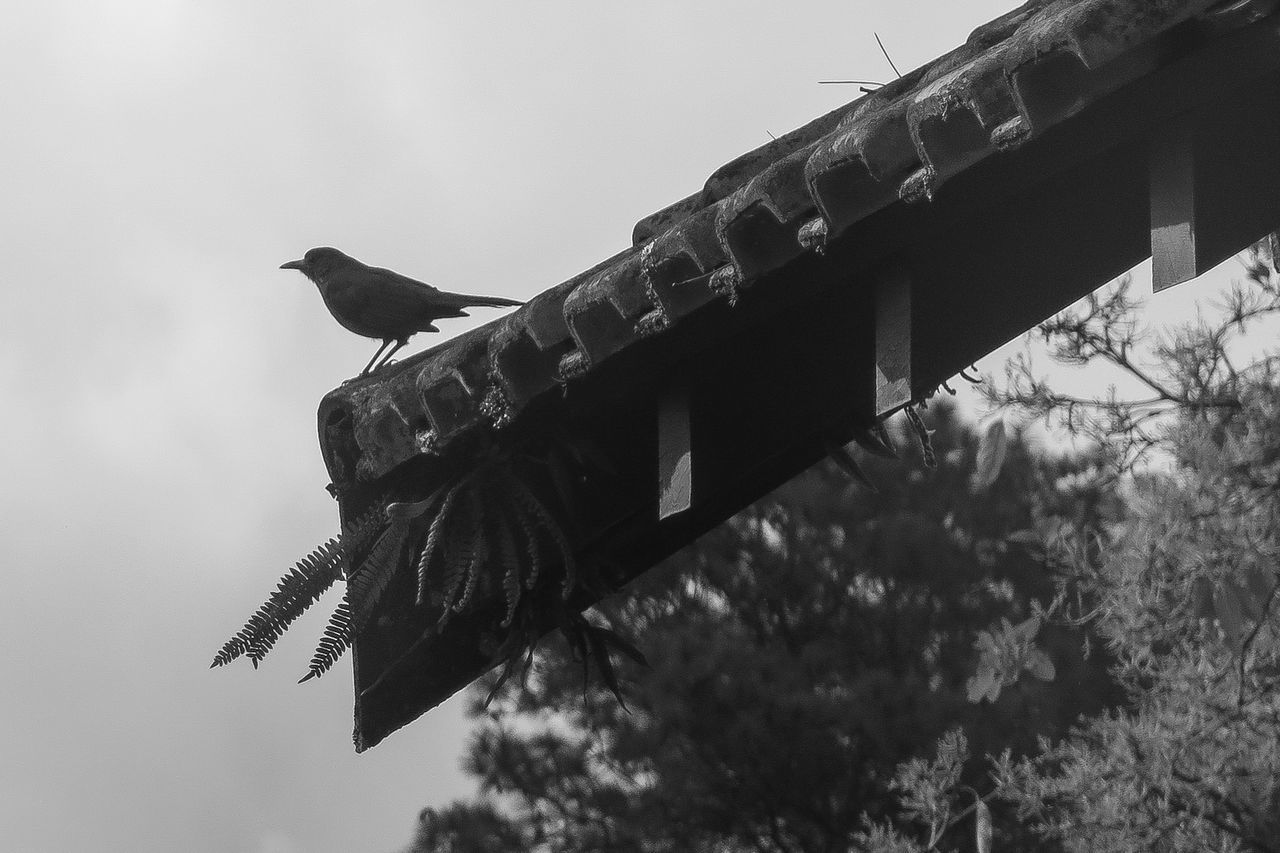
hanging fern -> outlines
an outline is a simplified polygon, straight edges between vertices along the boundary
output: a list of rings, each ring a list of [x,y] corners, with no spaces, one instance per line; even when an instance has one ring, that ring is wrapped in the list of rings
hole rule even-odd
[[[222,666],[243,655],[247,656],[256,668],[265,657],[288,626],[309,609],[334,582],[345,574],[352,556],[365,546],[385,520],[381,504],[376,504],[346,529],[340,537],[327,541],[301,560],[279,580],[277,588],[249,619],[241,630],[223,645],[210,666]]]
[[[594,661],[603,681],[613,694],[623,709],[627,710],[615,669],[611,659],[610,649],[616,649],[642,666],[648,667],[647,659],[634,645],[612,630],[591,624],[581,613],[572,613],[560,628],[583,663],[583,683],[584,699],[589,685],[589,662]]]
[[[473,490],[466,495],[460,511],[452,522],[449,531],[449,547],[445,550],[448,561],[443,575],[444,591],[440,615],[436,628],[437,632],[442,631],[453,613],[459,611],[469,601],[469,593],[474,592],[474,585],[488,554],[484,523],[485,505]]]
[[[324,674],[348,648],[353,636],[367,621],[398,567],[409,531],[409,523],[397,519],[382,535],[359,568],[351,574],[342,601],[332,616],[314,653],[308,672],[299,683]]]
[[[530,637],[523,631],[512,631],[503,647],[499,649],[498,658],[503,661],[502,670],[497,680],[484,700],[483,707],[487,708],[511,676],[519,669],[525,676],[531,669],[537,642],[536,636]]]
[[[379,502],[338,537],[319,546],[281,579],[274,593],[214,657],[215,667],[245,655],[257,666],[285,630],[339,578],[347,580],[346,590],[320,637],[303,682],[320,676],[332,668],[370,619],[399,571],[412,571],[416,582],[416,605],[430,607],[438,617],[418,642],[444,630],[454,615],[466,612],[482,594],[487,601],[501,590],[505,608],[500,625],[508,631],[500,654],[506,665],[503,680],[521,668],[527,673],[543,619],[533,608],[546,605],[548,596],[535,593],[548,567],[558,561],[563,567],[562,586],[552,605],[560,612],[581,581],[589,586],[594,576],[579,577],[570,536],[559,516],[574,503],[574,486],[582,459],[575,448],[552,447],[545,458],[526,460],[547,467],[541,484],[551,487],[549,497],[527,480],[510,453],[493,455],[469,471],[452,478],[421,501]],[[616,677],[608,653],[616,644],[591,626],[559,615],[555,617],[587,659],[594,659],[605,683],[618,694]]]
[[[497,567],[504,572],[502,586],[507,607],[501,627],[510,627],[521,597],[522,582],[521,584],[519,553],[516,544],[515,532],[510,518],[503,514],[498,519],[496,540],[497,548]]]
[[[312,658],[307,675],[300,679],[299,684],[322,674],[335,663],[349,645],[351,634],[351,610],[349,602],[345,596],[331,616]]]
[[[915,434],[919,444],[924,465],[931,470],[937,468],[937,458],[931,442],[930,433],[915,405],[909,405],[903,408],[908,421]]]
[[[251,642],[245,654],[256,669],[289,625],[309,609],[342,574],[343,555],[339,540],[330,539],[321,549],[331,545],[333,558],[323,562],[313,563],[314,571],[307,584],[296,588],[293,595],[287,598],[282,596],[278,599],[279,605]],[[310,556],[321,553],[319,549]]]
[[[458,592],[464,585],[472,554],[473,538],[469,533],[471,509],[471,502],[464,498],[455,510],[450,514],[448,524],[440,523],[439,530],[446,541],[441,553],[442,567],[440,572],[439,605],[442,611],[442,620],[448,612]]]
[[[427,584],[427,576],[432,557],[441,541],[441,536],[448,528],[455,504],[465,480],[460,480],[448,489],[439,508],[430,524],[426,541],[417,564],[418,580],[416,603],[421,606],[425,599]]]
[[[624,710],[628,711],[611,651],[618,651],[641,666],[648,667],[647,659],[632,643],[611,629],[591,624],[581,613],[561,609],[557,619],[559,628],[573,652],[574,659],[582,662],[584,699],[590,686],[590,664],[594,662],[602,680]],[[498,656],[503,662],[502,672],[484,701],[487,708],[503,686],[519,670],[524,677],[530,671],[538,637],[527,617],[523,624],[511,632],[505,645],[499,651]]]
[[[562,590],[562,597],[567,600],[576,585],[576,564],[574,560],[572,548],[562,527],[546,507],[519,477],[512,477],[513,493],[521,509],[541,524],[541,529],[549,535],[558,549],[561,557],[565,572]]]
[[[357,627],[364,627],[399,565],[409,530],[408,524],[401,522],[392,525],[383,535],[359,570],[348,582],[347,596],[352,604],[353,616]]]
[[[474,543],[472,556],[468,565],[466,581],[461,597],[452,607],[453,612],[462,612],[469,604],[473,597],[485,565],[488,561],[490,554],[490,540],[485,534],[483,526],[477,526],[477,537]]]
[[[276,589],[235,635],[224,644],[214,658],[211,667],[223,666],[254,648],[261,648],[263,656],[287,626],[318,599],[340,575],[338,565],[341,558],[338,539],[330,539],[300,561],[279,581]],[[261,659],[261,655],[250,655],[255,667]]]
[[[512,507],[512,514],[524,541],[524,554],[528,558],[529,570],[524,581],[525,590],[533,590],[540,576],[543,565],[543,550],[539,545],[538,527],[533,518],[521,512],[518,508]]]
[[[566,590],[577,585],[571,545],[560,523],[511,466],[508,459],[493,459],[440,491],[444,494],[429,525],[426,540],[413,563],[418,583],[417,604],[441,608],[435,631],[442,631],[454,614],[464,611],[474,599],[483,579],[492,573],[491,589],[502,588],[508,606],[502,625],[508,626],[521,596],[520,588],[532,589],[540,577],[547,550],[558,554],[566,568]],[[521,553],[527,558],[528,572],[522,572],[518,557]],[[436,590],[428,602],[428,589]]]

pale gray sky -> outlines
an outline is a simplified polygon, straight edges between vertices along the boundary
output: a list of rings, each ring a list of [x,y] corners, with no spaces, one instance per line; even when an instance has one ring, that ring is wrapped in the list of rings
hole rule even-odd
[[[332,599],[292,630],[260,672],[241,664],[210,672],[211,655],[253,610],[287,567],[337,528],[314,430],[320,396],[363,366],[375,346],[336,327],[309,283],[277,265],[323,243],[451,289],[527,298],[625,247],[635,220],[696,190],[718,165],[857,96],[856,87],[817,86],[818,79],[891,76],[871,33],[877,30],[904,71],[962,42],[971,29],[1014,6],[1013,0],[792,2],[303,3],[57,0],[10,7],[0,37],[6,128],[0,136],[0,266],[5,296],[0,345],[2,551],[10,581],[1,599],[0,848],[27,853],[86,851],[225,853],[389,853],[407,842],[418,809],[471,791],[457,764],[468,733],[455,700],[360,757],[351,750],[351,671],[345,661],[321,681],[297,686]]]

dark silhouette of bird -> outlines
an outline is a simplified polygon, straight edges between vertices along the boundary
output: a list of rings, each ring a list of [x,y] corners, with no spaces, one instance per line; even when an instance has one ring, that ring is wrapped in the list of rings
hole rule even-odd
[[[334,248],[321,247],[308,250],[302,259],[281,264],[281,269],[297,269],[316,284],[328,310],[343,327],[356,334],[383,341],[381,345],[359,376],[364,376],[387,364],[392,355],[407,344],[409,337],[418,332],[439,332],[434,320],[469,316],[463,308],[520,306],[522,302],[504,298],[450,293],[386,269],[369,266]]]

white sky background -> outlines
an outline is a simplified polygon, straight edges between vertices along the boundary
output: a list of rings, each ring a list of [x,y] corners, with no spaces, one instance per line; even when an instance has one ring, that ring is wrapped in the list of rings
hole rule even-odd
[[[264,598],[280,574],[338,526],[314,432],[319,398],[363,365],[376,345],[339,329],[308,282],[277,265],[321,244],[454,290],[528,298],[627,246],[634,221],[698,189],[715,167],[859,95],[855,87],[817,86],[821,78],[890,78],[871,31],[878,31],[901,69],[916,67],[963,41],[972,28],[1013,7],[1012,0],[642,3],[194,3],[133,0],[129,3],[43,2],[11,6],[0,34],[5,129],[0,135],[0,246],[0,399],[4,399],[0,541],[9,583],[0,599],[0,848],[28,853],[69,850],[216,853],[390,853],[407,842],[418,810],[472,791],[457,765],[468,732],[455,699],[361,757],[352,752],[350,664],[313,683],[297,685],[334,598],[293,629],[258,673],[242,662],[210,672],[211,655]],[[1163,303],[1190,305],[1190,288]],[[419,336],[409,353],[441,340]]]

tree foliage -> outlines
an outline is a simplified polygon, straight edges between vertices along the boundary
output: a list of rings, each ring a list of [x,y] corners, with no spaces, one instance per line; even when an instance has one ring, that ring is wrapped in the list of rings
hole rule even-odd
[[[1275,618],[1280,546],[1280,392],[1271,351],[1242,358],[1235,336],[1280,311],[1280,295],[1268,250],[1256,247],[1247,264],[1249,284],[1235,287],[1214,321],[1203,319],[1146,347],[1126,281],[1039,327],[1057,360],[1072,364],[1108,363],[1151,393],[1128,399],[1114,391],[1099,399],[1065,396],[1034,377],[1026,360],[1012,364],[1007,385],[992,392],[993,400],[1016,411],[1056,421],[1073,434],[1090,439],[1106,464],[1091,476],[1126,493],[1125,511],[1115,523],[1077,523],[1041,528],[1038,537],[1056,571],[1058,592],[1043,608],[1043,623],[1088,627],[1102,637],[1113,657],[1112,674],[1125,689],[1126,703],[1081,720],[1064,739],[1045,738],[1033,754],[991,756],[986,797],[1014,805],[1013,821],[1070,851],[1280,851],[1280,693],[1280,635]],[[1016,682],[1026,659],[1007,651],[1034,640],[1034,631],[1006,625],[993,629],[983,663],[1000,682]],[[957,785],[939,773],[912,778],[908,798],[956,799]],[[884,827],[872,850],[935,849],[902,824]]]
[[[996,761],[993,774],[1000,796],[1017,805],[1019,818],[1073,850],[1280,850],[1280,692],[1280,638],[1275,617],[1280,527],[1280,397],[1273,354],[1262,353],[1238,368],[1231,337],[1252,323],[1280,311],[1280,293],[1259,249],[1248,266],[1251,288],[1236,287],[1217,322],[1202,321],[1158,343],[1154,368],[1122,362],[1137,349],[1129,311],[1098,310],[1126,299],[1124,287],[1086,304],[1085,320],[1060,319],[1045,331],[1063,354],[1083,353],[1138,371],[1160,401],[1107,399],[1085,417],[1085,428],[1111,449],[1111,460],[1121,471],[1143,455],[1156,455],[1163,466],[1136,472],[1124,522],[1109,528],[1079,527],[1063,530],[1051,544],[1058,566],[1060,593],[1048,611],[1057,621],[1091,624],[1104,637],[1116,660],[1113,671],[1130,699],[1126,708],[1095,716],[1034,756]],[[1007,402],[1044,413],[1044,396],[1015,387]]]
[[[931,407],[934,473],[868,458],[817,467],[733,519],[602,607],[594,618],[642,637],[652,670],[624,667],[632,712],[565,677],[564,646],[548,646],[528,683],[478,718],[468,765],[482,785],[480,798],[425,811],[414,850],[875,851],[1058,849],[1073,851],[1280,851],[1280,633],[1276,620],[1280,538],[1280,392],[1273,353],[1240,356],[1237,335],[1280,312],[1273,258],[1259,246],[1248,258],[1248,284],[1236,287],[1217,317],[1153,341],[1140,329],[1127,279],[1038,328],[1056,359],[1074,365],[1108,364],[1147,390],[1138,398],[1060,394],[1020,360],[989,394],[1008,414],[1047,418],[1085,442],[1077,457],[1049,461],[1030,454],[1023,432],[991,428],[979,442],[944,407]],[[849,480],[843,468],[876,483],[877,493]]]
[[[898,764],[931,751],[935,740],[960,723],[974,752],[1034,750],[1038,735],[1062,735],[1078,714],[1110,706],[1120,699],[1099,658],[1085,660],[1077,627],[1046,628],[1037,640],[1053,653],[1060,678],[1008,684],[989,707],[969,703],[969,680],[980,658],[979,633],[1001,619],[1020,624],[1033,617],[1033,601],[1052,597],[1054,588],[1043,556],[1017,537],[1055,517],[1098,520],[1113,510],[1104,491],[1059,491],[1056,484],[1078,475],[1082,462],[1037,460],[1019,434],[1006,441],[1004,465],[974,480],[980,442],[944,404],[929,408],[936,469],[859,454],[858,468],[878,486],[874,493],[831,462],[807,472],[646,575],[590,614],[591,621],[639,639],[650,668],[621,663],[629,710],[573,673],[571,648],[557,639],[544,643],[526,685],[504,691],[487,711],[479,704],[494,676],[477,687],[468,769],[481,784],[482,798],[425,811],[414,851],[531,849],[637,851],[733,850],[843,851],[872,837],[883,822],[914,814]],[[960,758],[955,778],[977,783],[984,768]]]

